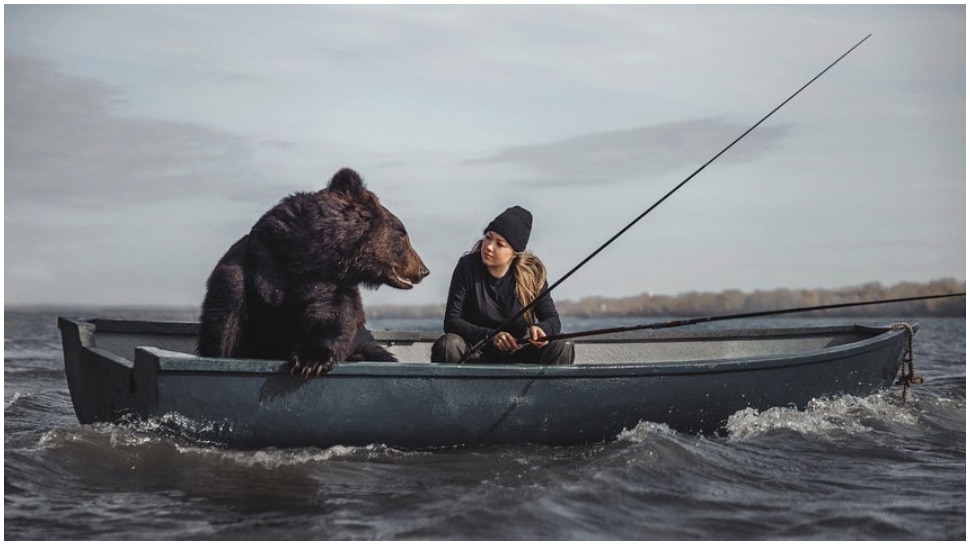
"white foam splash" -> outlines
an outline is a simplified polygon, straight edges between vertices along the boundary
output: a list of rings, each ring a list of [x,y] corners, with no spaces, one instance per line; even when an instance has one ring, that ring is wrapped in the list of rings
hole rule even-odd
[[[8,410],[22,399],[29,397],[29,394],[18,392],[14,392],[10,399],[5,400],[5,410]]]
[[[37,444],[38,448],[45,449],[54,448],[71,441],[76,441],[79,436],[75,433],[62,430],[50,430],[43,433],[38,440]]]
[[[136,447],[163,442],[164,438],[141,433],[135,429],[123,424],[103,423],[96,423],[75,428],[50,430],[43,433],[38,440],[38,448],[57,448],[84,443],[93,444],[103,444],[113,448]]]
[[[615,437],[619,441],[628,441],[634,443],[640,443],[646,440],[654,438],[659,435],[664,435],[668,436],[677,434],[674,430],[665,424],[646,421],[640,421],[634,428],[630,429],[625,428]]]
[[[174,442],[175,448],[182,454],[216,457],[247,467],[260,467],[268,469],[321,462],[335,459],[364,457],[368,459],[407,454],[382,444],[372,444],[364,446],[347,446],[337,445],[326,448],[309,447],[303,448],[268,448],[251,451],[226,449],[218,443],[201,441],[197,437],[228,435],[232,430],[232,423],[212,421],[202,422],[191,419],[177,413],[169,413],[137,424],[139,429],[151,433],[163,433],[189,440],[185,442]]]
[[[308,447],[304,448],[266,448],[253,451],[216,449],[192,445],[175,445],[181,454],[218,458],[223,461],[250,468],[272,469],[318,463],[342,459],[356,459],[362,457],[367,459],[406,456],[414,454],[388,447],[384,445],[371,444],[364,446],[334,446],[327,448]]]
[[[181,414],[172,412],[143,421],[138,420],[131,422],[130,426],[144,432],[152,434],[165,434],[189,440],[201,444],[219,446],[218,442],[202,441],[199,437],[216,437],[232,433],[232,423],[223,421],[200,421],[189,418]]]
[[[883,394],[876,394],[865,398],[850,396],[844,396],[832,399],[812,399],[803,411],[790,407],[776,407],[761,411],[749,408],[737,412],[729,418],[726,427],[729,439],[743,439],[759,435],[772,430],[785,429],[808,435],[817,435],[835,432],[854,433],[864,433],[872,430],[875,423],[886,422],[913,425],[919,420],[916,414],[898,402],[898,396]]]
[[[229,424],[221,422],[198,422],[176,413],[171,413],[145,421],[134,421],[126,423],[98,423],[75,428],[50,430],[42,434],[38,441],[37,448],[54,449],[87,444],[119,451],[145,449],[161,447],[181,456],[202,458],[208,462],[230,463],[249,468],[272,469],[310,464],[342,459],[385,459],[422,455],[421,452],[401,451],[382,444],[372,444],[364,446],[346,446],[338,445],[327,448],[308,447],[302,448],[267,448],[256,450],[236,450],[224,448],[220,445],[192,440],[185,430],[196,432],[215,429]]]

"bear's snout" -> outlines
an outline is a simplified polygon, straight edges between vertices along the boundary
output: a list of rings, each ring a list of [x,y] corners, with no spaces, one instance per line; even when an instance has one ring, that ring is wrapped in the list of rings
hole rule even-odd
[[[418,283],[430,274],[430,272],[425,265],[421,262],[416,278],[414,279],[414,283]]]
[[[403,269],[394,268],[387,280],[388,285],[400,289],[410,289],[430,274],[430,272],[418,255],[412,251],[410,262]]]

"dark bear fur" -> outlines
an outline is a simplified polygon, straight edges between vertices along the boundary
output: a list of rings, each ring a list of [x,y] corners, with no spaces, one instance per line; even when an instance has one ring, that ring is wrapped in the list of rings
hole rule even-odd
[[[247,235],[238,240],[218,262],[209,279],[201,313],[198,352],[202,357],[288,359],[291,374],[325,374],[339,361],[397,361],[391,354],[368,339],[359,285],[375,288],[383,284],[400,289],[409,289],[430,273],[411,245],[403,223],[380,204],[355,171],[344,168],[335,174],[327,188],[314,193],[297,193],[286,198],[260,218]],[[360,330],[364,337],[355,339]]]

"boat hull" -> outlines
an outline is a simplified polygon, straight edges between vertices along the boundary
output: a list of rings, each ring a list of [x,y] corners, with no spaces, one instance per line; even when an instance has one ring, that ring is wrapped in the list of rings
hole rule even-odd
[[[442,365],[417,361],[341,363],[329,375],[303,380],[286,375],[284,362],[200,358],[186,352],[192,337],[192,324],[170,324],[184,329],[165,335],[154,333],[154,345],[137,344],[146,333],[133,334],[133,361],[97,345],[97,330],[118,327],[118,323],[61,320],[66,369],[76,412],[81,423],[146,419],[191,440],[242,448],[384,444],[397,447],[426,448],[463,445],[531,443],[561,445],[607,441],[645,421],[661,423],[687,433],[712,433],[722,429],[731,415],[746,408],[803,407],[812,399],[851,394],[865,396],[892,386],[907,342],[906,331],[861,327],[710,333],[694,335],[626,337],[576,347],[590,361],[569,366],[507,365]],[[381,332],[391,348],[400,347],[406,356],[424,352],[432,339]],[[632,350],[627,359],[659,353],[657,361],[611,361]],[[80,346],[67,346],[76,332]],[[685,351],[694,355],[687,359],[673,357]],[[710,359],[695,359],[709,352]]]

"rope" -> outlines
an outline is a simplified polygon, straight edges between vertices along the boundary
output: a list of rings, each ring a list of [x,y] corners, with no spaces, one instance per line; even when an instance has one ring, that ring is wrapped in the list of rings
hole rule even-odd
[[[894,384],[903,386],[902,399],[905,403],[908,399],[909,389],[910,385],[919,384],[924,384],[924,377],[919,375],[915,375],[914,360],[914,355],[915,333],[911,324],[904,322],[897,322],[891,325],[893,330],[906,330],[908,334],[908,345],[906,351],[903,356],[900,372],[900,379]]]

